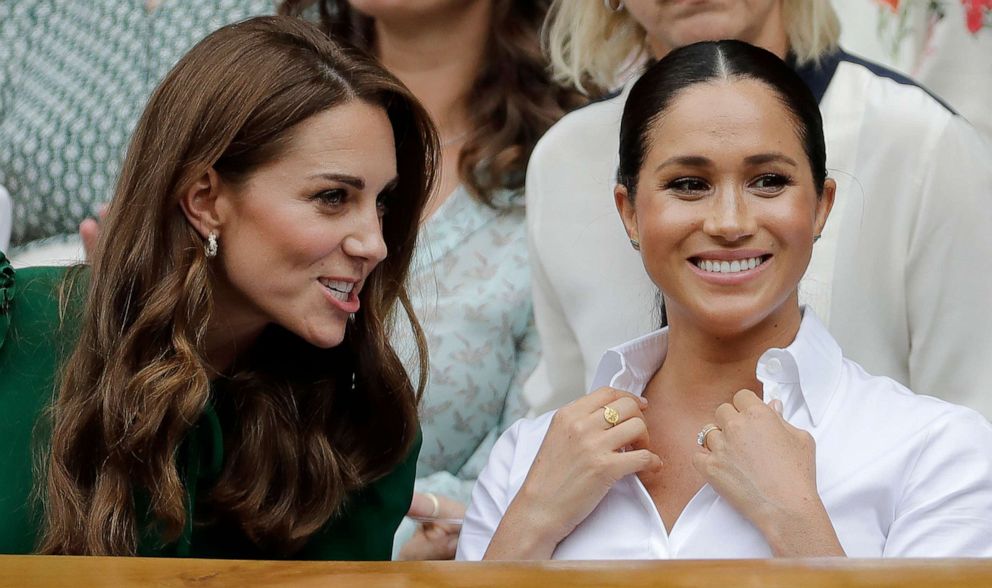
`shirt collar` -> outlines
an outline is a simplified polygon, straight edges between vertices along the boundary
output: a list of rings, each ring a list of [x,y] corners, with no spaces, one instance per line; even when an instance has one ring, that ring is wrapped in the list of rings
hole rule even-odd
[[[831,52],[821,56],[816,62],[808,62],[801,65],[797,64],[796,56],[790,52],[786,57],[786,62],[799,76],[806,84],[812,92],[817,102],[821,102],[840,62],[845,58],[846,54],[838,48]]]
[[[786,348],[772,348],[763,353],[756,366],[756,375],[762,383],[796,384],[814,426],[820,423],[839,384],[842,370],[842,353],[839,346],[810,308],[802,307],[803,318],[795,340]],[[606,386],[624,390],[636,395],[641,395],[648,382],[662,364],[667,353],[667,327],[609,349],[605,352],[597,368],[590,391]]]
[[[802,307],[803,317],[797,336],[791,344],[784,348],[771,348],[761,355],[756,368],[756,376],[763,382],[774,382],[782,384],[796,384],[814,426],[820,423],[839,384],[842,368],[842,350],[810,307]]]

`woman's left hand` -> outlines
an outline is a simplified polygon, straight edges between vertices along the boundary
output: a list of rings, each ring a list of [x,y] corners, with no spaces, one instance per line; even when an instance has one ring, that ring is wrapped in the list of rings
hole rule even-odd
[[[403,546],[398,555],[398,560],[450,560],[454,558],[461,525],[443,522],[419,522],[413,536]],[[463,519],[466,509],[465,504],[442,495],[433,495],[437,502],[436,510],[433,501],[425,493],[415,493],[408,515],[414,517],[426,517],[442,519]]]
[[[719,428],[707,434],[704,448],[693,456],[693,465],[716,491],[761,531],[777,556],[806,556],[845,555],[817,491],[816,482],[815,441],[810,434],[789,424],[781,415],[781,402],[776,400],[768,407],[751,390],[741,390],[733,397],[733,404],[725,403],[716,408],[714,423]]]

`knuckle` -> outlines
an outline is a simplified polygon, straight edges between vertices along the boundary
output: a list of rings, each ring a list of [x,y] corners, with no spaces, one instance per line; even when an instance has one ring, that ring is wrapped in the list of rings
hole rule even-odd
[[[743,420],[739,418],[728,419],[723,429],[724,434],[732,437],[741,434],[746,428]]]
[[[602,453],[593,455],[590,461],[591,470],[599,474],[610,471],[610,462],[609,455]]]

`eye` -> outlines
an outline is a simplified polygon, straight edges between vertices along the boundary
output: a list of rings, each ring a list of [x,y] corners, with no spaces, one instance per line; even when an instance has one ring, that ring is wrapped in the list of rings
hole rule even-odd
[[[675,192],[682,197],[699,198],[710,189],[709,184],[703,179],[696,177],[682,177],[668,182],[663,188]]]
[[[376,201],[376,205],[378,212],[379,217],[382,218],[388,213],[389,209],[388,204],[389,196],[386,192],[378,195]]]
[[[336,207],[341,205],[347,200],[347,191],[343,189],[332,189],[319,192],[311,197],[311,200],[317,201],[321,204],[330,207]]]
[[[752,181],[751,186],[758,191],[765,194],[774,195],[779,193],[784,190],[787,186],[792,184],[792,180],[786,176],[778,174],[764,174]]]

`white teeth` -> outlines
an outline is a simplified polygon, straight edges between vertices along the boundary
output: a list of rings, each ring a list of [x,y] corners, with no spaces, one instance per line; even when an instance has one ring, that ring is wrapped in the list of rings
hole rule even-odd
[[[347,301],[356,283],[350,282],[333,280],[319,279],[320,283],[329,290],[332,295],[336,298],[343,301]]]
[[[704,271],[715,273],[737,273],[753,269],[762,263],[762,257],[754,257],[746,259],[730,261],[720,261],[696,259],[695,264]]]

